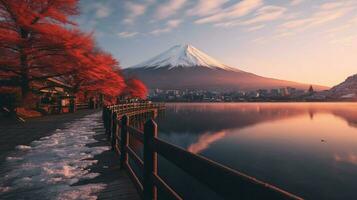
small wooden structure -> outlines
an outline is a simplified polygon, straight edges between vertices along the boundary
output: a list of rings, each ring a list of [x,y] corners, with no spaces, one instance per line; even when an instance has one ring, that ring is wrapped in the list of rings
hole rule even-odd
[[[103,110],[103,117],[104,123],[108,136],[111,140],[113,149],[116,149],[120,156],[120,162],[121,168],[127,170],[135,185],[141,197],[145,200],[157,200],[157,188],[165,192],[173,199],[179,200],[183,198],[157,174],[157,158],[158,154],[166,159],[176,166],[195,178],[225,199],[303,199],[299,197],[281,189],[240,172],[232,169],[199,155],[191,153],[182,148],[162,140],[157,137],[158,132],[157,125],[153,119],[149,119],[144,126],[144,131],[139,130],[130,125],[129,121],[139,115],[150,113],[153,115],[160,110],[165,108],[163,104],[148,103],[131,103],[105,107]],[[129,144],[129,138],[137,140],[143,144],[143,161]],[[130,157],[139,167],[143,175],[142,182],[128,161]]]

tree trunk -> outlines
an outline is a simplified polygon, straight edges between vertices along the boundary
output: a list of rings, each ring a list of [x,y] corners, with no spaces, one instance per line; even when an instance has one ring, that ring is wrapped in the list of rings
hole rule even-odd
[[[20,56],[21,74],[21,95],[22,93],[21,99],[21,103],[23,106],[25,102],[24,101],[26,97],[29,93],[30,89],[29,77],[28,62],[27,55],[25,51],[25,46],[24,44],[28,38],[29,33],[25,30],[22,27],[20,31],[21,33],[22,43],[19,48]]]
[[[22,93],[21,97],[23,101],[29,93],[30,90],[28,78],[28,74],[26,72],[20,77],[22,77],[21,80],[21,95]]]

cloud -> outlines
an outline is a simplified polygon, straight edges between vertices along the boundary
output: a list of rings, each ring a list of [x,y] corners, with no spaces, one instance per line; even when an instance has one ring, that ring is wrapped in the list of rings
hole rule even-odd
[[[300,32],[304,31],[311,28],[324,25],[347,16],[354,10],[357,8],[357,1],[340,1],[338,2],[334,2],[324,3],[317,7],[315,11],[308,16],[300,15],[305,17],[298,18],[297,16],[284,22],[278,26],[275,32],[272,36],[261,38],[257,38],[252,42],[261,43],[265,43],[269,41],[273,41],[278,40],[296,35]],[[341,33],[345,33],[343,31],[355,26],[357,23],[357,19],[352,18],[352,19],[344,21],[342,25],[335,27],[324,32],[328,35],[320,35],[325,37],[329,37],[330,43],[335,44],[355,44],[356,40],[356,35],[353,34],[349,35],[343,35],[339,37],[335,34],[338,32]]]
[[[169,1],[159,6],[156,12],[156,18],[159,19],[164,19],[169,17],[175,14],[178,10],[182,8],[186,2],[186,0],[169,0]]]
[[[139,34],[138,32],[122,32],[118,33],[118,36],[121,38],[130,38],[135,36]]]
[[[265,25],[259,25],[251,27],[250,27],[246,29],[247,32],[251,32],[259,30],[265,27]]]
[[[170,20],[167,22],[165,27],[163,28],[156,29],[150,32],[150,34],[155,35],[159,35],[163,33],[167,33],[172,31],[174,29],[178,27],[182,22],[182,20],[174,19],[176,20]]]
[[[176,19],[178,20],[170,20],[167,22],[167,26],[171,28],[175,28],[179,26],[182,22],[183,21]]]
[[[133,24],[136,18],[144,14],[145,14],[146,11],[148,6],[155,1],[147,1],[146,3],[142,4],[131,2],[125,2],[124,6],[129,14],[126,17],[123,21],[124,24]]]
[[[112,13],[112,9],[107,5],[98,5],[96,12],[95,11],[96,18],[103,18],[107,17]]]
[[[355,46],[357,43],[357,35],[350,35],[348,36],[342,37],[335,39],[331,40],[330,43],[333,44],[347,46]]]
[[[326,37],[332,45],[333,44],[347,46],[355,46],[357,43],[357,35],[355,29],[356,26],[357,28],[357,18],[355,15],[355,17],[348,20],[339,26],[336,26],[326,31]]]
[[[351,4],[351,1],[337,1],[335,2],[328,2],[321,5],[320,8],[323,10],[330,10],[346,6],[347,4],[347,6]]]
[[[243,16],[248,14],[259,7],[263,5],[263,1],[261,0],[243,0],[227,8],[223,9],[219,12],[215,14],[196,20],[195,23],[198,24],[212,23],[219,22],[226,20],[235,19]]]
[[[85,4],[81,4],[80,8],[81,12],[82,13],[91,13],[93,17],[97,19],[100,18],[104,18],[109,16],[112,12],[111,5],[110,7],[111,2],[100,3],[98,2],[89,2]],[[84,15],[80,15],[82,16]]]
[[[189,10],[188,10],[187,14],[191,16],[205,16],[216,13],[217,12],[221,10],[221,6],[227,2],[229,1],[227,0],[199,0],[196,6]]]
[[[259,23],[264,22],[276,20],[282,17],[284,14],[286,10],[286,8],[277,6],[265,6],[256,11],[258,12],[256,12],[253,17],[253,18],[243,21],[242,20],[234,21],[227,22],[221,23],[216,24],[215,26],[222,27],[230,27],[242,25],[250,25]]]
[[[284,23],[279,27],[284,30],[291,29],[296,29],[305,30],[305,29],[325,24],[338,19],[345,16],[349,13],[354,9],[356,8],[356,3],[352,1],[346,1],[342,2],[331,2],[322,4],[316,12],[309,17],[291,20]]]
[[[287,31],[285,32],[278,33],[274,35],[272,35],[259,37],[252,40],[253,43],[262,44],[264,44],[274,42],[278,40],[282,40],[281,39],[289,37],[295,35],[295,34],[296,33]]]
[[[247,25],[261,22],[272,21],[280,18],[285,13],[286,9],[287,8],[276,6],[266,6],[264,7],[259,9],[255,15],[254,18],[244,21],[242,24]]]
[[[253,39],[252,42],[258,44],[264,44],[268,42],[269,40],[270,42],[270,39],[266,37],[260,37]]]
[[[326,32],[330,34],[334,34],[340,32],[344,32],[355,27],[357,27],[357,16],[353,18],[351,18],[351,19],[347,21],[343,24],[339,26],[333,27],[333,28],[326,31]]]
[[[290,4],[291,6],[295,6],[299,5],[305,1],[306,0],[291,0]]]
[[[287,32],[281,32],[271,38],[274,39],[280,39],[285,38],[295,35],[297,35],[293,32],[285,31]]]

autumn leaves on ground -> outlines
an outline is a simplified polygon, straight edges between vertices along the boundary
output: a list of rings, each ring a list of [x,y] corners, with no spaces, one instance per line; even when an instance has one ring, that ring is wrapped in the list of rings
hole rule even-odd
[[[39,91],[45,89],[41,83],[49,79],[55,79],[64,82],[70,86],[72,94],[79,99],[93,95],[104,94],[106,102],[114,102],[117,97],[123,95],[145,98],[147,90],[145,86],[141,81],[125,77],[122,74],[119,66],[119,62],[108,53],[97,47],[93,38],[92,33],[87,33],[80,31],[75,22],[71,21],[71,17],[79,14],[77,0],[33,0],[29,1],[19,0],[0,0],[0,93],[15,93],[19,98],[20,105],[27,105],[31,102],[37,100]]]

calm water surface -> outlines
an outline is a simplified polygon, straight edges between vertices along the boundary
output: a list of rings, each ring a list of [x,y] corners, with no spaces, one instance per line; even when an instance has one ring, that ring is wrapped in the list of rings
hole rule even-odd
[[[168,105],[164,116],[158,119],[159,129],[159,137],[184,148],[194,153],[200,154],[213,160],[277,186],[307,199],[357,199],[357,103],[228,103],[217,104],[212,103],[177,103]],[[206,189],[195,180],[189,177],[183,172],[159,158],[163,164],[159,168],[159,172],[169,180],[175,179],[169,183],[177,188],[187,199],[197,199]],[[212,192],[206,191],[206,199],[220,199]]]

